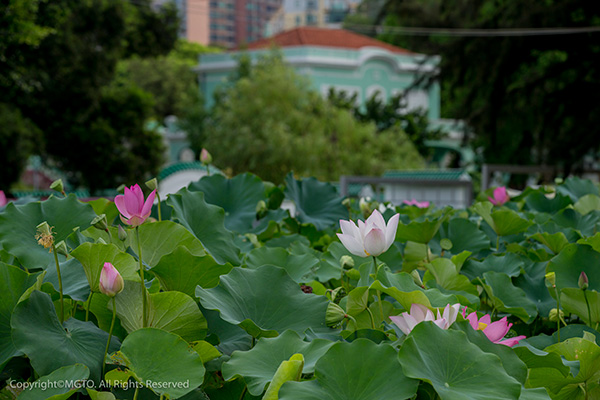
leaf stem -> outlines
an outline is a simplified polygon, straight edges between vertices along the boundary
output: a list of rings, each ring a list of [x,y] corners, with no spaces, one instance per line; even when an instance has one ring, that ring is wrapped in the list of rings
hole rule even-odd
[[[87,322],[89,319],[89,315],[91,304],[92,298],[94,293],[95,292],[91,291],[89,296],[88,299],[88,303],[86,308],[86,312],[85,321]]]
[[[161,205],[160,196],[157,189],[156,193],[158,201],[158,221],[160,222],[162,221],[161,210]]]
[[[372,313],[368,306],[367,305],[366,310],[370,317],[372,328],[374,330],[376,330],[373,314]]]
[[[586,303],[588,314],[588,325],[591,329],[592,328],[592,324],[591,313],[589,302],[587,296],[586,291],[587,290],[583,289],[584,298]]]
[[[557,335],[558,343],[562,342],[561,341],[560,336],[560,324],[561,320],[560,315],[560,301],[558,289],[555,284],[554,286],[557,302]]]
[[[142,327],[145,328],[147,327],[147,320],[146,307],[147,309],[146,298],[144,272],[144,268],[142,260],[142,256],[141,243],[139,233],[139,226],[136,226],[136,236],[138,244],[138,252],[139,266],[142,284],[142,313],[143,311],[142,320]]]
[[[239,399],[239,400],[243,400],[247,391],[247,386],[244,386],[244,388],[241,393],[241,395]]]
[[[115,322],[116,314],[116,303],[114,295],[112,298],[113,306],[113,314],[111,324],[109,331],[109,335],[102,362],[102,380],[104,380],[105,374],[105,370],[106,364],[105,360],[108,353],[110,343],[112,338],[112,334]]]
[[[61,312],[60,315],[60,319],[61,325],[64,321],[64,307],[63,288],[61,275],[59,262],[56,250],[54,243],[52,243],[52,249],[56,265],[58,280],[59,285],[60,305]]]
[[[135,389],[133,400],[137,400],[139,392],[139,385],[136,385],[136,391]]]

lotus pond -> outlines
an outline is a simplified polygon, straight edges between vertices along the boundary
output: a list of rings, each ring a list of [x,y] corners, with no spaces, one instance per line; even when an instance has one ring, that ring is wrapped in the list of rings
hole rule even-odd
[[[85,203],[71,195],[18,205],[10,203],[0,213],[0,358],[2,387],[0,399],[268,399],[388,400],[393,399],[600,399],[600,231],[600,191],[588,180],[569,179],[553,188],[528,189],[511,199],[501,189],[481,195],[469,209],[438,208],[413,201],[397,207],[371,201],[342,199],[331,185],[312,179],[298,180],[289,175],[284,185],[276,186],[249,173],[229,179],[219,175],[206,177],[154,204],[132,186],[116,204],[103,198]],[[283,201],[294,203],[293,215],[281,206]]]

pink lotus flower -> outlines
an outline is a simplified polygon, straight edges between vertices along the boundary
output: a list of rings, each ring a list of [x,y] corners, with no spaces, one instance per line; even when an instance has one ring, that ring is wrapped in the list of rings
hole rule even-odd
[[[508,202],[510,199],[509,195],[507,194],[506,187],[502,186],[504,187],[498,187],[494,190],[493,195],[493,197],[488,197],[489,201],[495,205],[500,206]]]
[[[504,339],[504,337],[509,331],[513,323],[508,323],[506,317],[492,323],[490,315],[487,314],[478,319],[476,311],[466,316],[466,311],[467,307],[465,307],[462,314],[465,319],[467,319],[475,330],[482,330],[488,339],[494,343],[512,347],[518,343],[518,342],[526,337],[525,335]]]
[[[411,307],[410,313],[406,312],[403,313],[399,316],[389,316],[390,320],[400,328],[404,334],[408,335],[418,323],[425,321],[432,321],[439,327],[443,329],[448,329],[455,321],[458,315],[460,307],[459,302],[451,306],[448,304],[441,315],[439,310],[437,310],[437,319],[431,310],[423,305],[419,304],[412,304]]]
[[[124,287],[124,281],[122,277],[118,271],[110,262],[105,262],[100,275],[99,287],[101,292],[109,297],[113,297],[122,291]]]
[[[0,190],[0,207],[5,206],[8,202],[5,194],[4,191]]]
[[[429,201],[418,202],[417,200],[413,199],[411,200],[404,200],[403,203],[407,205],[411,205],[415,206],[419,208],[425,208],[429,207],[430,203]]]
[[[121,220],[126,224],[136,227],[144,223],[150,214],[156,194],[156,190],[153,190],[144,203],[144,194],[138,184],[136,184],[130,188],[125,187],[124,195],[119,195],[115,197],[115,203],[121,215]]]
[[[374,210],[366,221],[359,220],[357,225],[352,221],[340,220],[340,225],[342,232],[337,234],[343,245],[353,254],[362,257],[372,256],[376,257],[388,250],[395,239],[399,218],[399,214],[392,216],[386,225],[384,218],[378,210]]]

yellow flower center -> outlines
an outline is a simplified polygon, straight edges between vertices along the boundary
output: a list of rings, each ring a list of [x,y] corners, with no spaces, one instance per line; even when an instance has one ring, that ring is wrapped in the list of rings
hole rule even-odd
[[[480,330],[484,330],[488,325],[488,324],[480,322],[478,324],[478,328],[476,329]]]
[[[367,256],[371,256],[365,249],[364,251]]]

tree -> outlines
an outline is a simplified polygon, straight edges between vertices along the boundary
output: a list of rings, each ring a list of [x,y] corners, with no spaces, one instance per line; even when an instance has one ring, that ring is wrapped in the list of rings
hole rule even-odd
[[[384,170],[392,168],[413,168],[422,166],[422,159],[404,133],[400,130],[377,132],[373,123],[359,123],[349,111],[334,106],[322,98],[318,92],[309,89],[310,84],[300,77],[277,56],[267,56],[251,69],[248,76],[241,78],[227,88],[218,97],[207,128],[205,145],[212,154],[217,165],[230,168],[234,174],[248,170],[272,182],[281,182],[288,172],[293,171],[301,175],[312,175],[323,180],[337,180],[341,174],[381,174]]]
[[[380,98],[379,93],[375,93],[365,102],[365,106],[361,107],[356,100],[357,94],[350,96],[344,91],[336,91],[330,87],[328,94],[328,100],[338,107],[350,110],[358,121],[365,122],[373,122],[377,128],[378,132],[386,131],[394,127],[399,127],[406,133],[421,155],[426,158],[432,156],[432,149],[426,146],[425,142],[428,140],[440,140],[444,135],[443,131],[439,128],[432,128],[429,123],[426,111],[421,109],[410,111],[406,111],[407,105],[403,94],[396,95],[386,101]]]
[[[161,138],[158,133],[145,130],[146,119],[151,116],[151,98],[138,88],[113,82],[117,62],[124,57],[132,56],[134,52],[155,56],[168,52],[175,42],[178,21],[162,17],[163,11],[153,12],[148,1],[139,1],[134,4],[121,0],[83,0],[75,2],[64,0],[55,0],[51,2],[40,2],[35,14],[34,24],[51,28],[51,32],[41,39],[35,48],[20,42],[5,43],[6,57],[16,61],[19,73],[8,75],[9,79],[0,82],[0,102],[12,103],[25,118],[29,119],[43,132],[45,147],[42,156],[46,163],[60,168],[70,176],[70,183],[86,185],[93,191],[98,189],[143,179],[156,172],[161,163],[162,149]],[[135,37],[134,26],[145,39],[139,42],[132,42]],[[150,23],[155,25],[151,31],[146,31]]]
[[[417,36],[399,35],[392,26],[415,27],[500,29],[575,27],[600,26],[600,3],[580,0],[533,2],[526,0],[497,1],[441,0],[388,0],[382,16],[390,27],[382,39],[424,53],[442,55],[438,78],[442,80],[443,102],[451,106],[445,108],[447,116],[464,119],[471,125],[473,143],[483,148],[486,161],[494,163],[538,164],[556,165],[562,167],[565,173],[581,167],[584,155],[597,152],[600,145],[600,136],[593,134],[600,122],[600,61],[599,32],[586,32],[577,34],[492,37],[472,37],[439,35]]]

